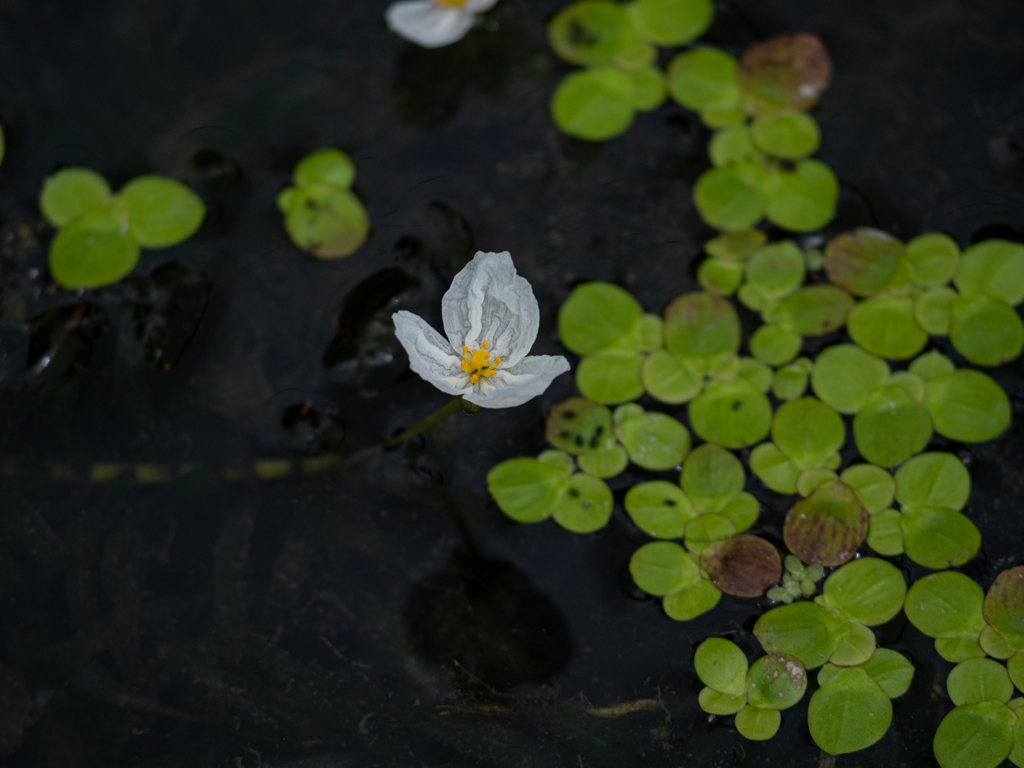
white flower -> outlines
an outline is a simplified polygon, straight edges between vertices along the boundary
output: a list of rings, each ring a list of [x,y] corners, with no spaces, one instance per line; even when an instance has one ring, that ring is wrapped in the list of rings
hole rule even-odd
[[[390,5],[386,13],[386,19],[390,29],[405,39],[427,48],[437,48],[456,42],[466,35],[475,22],[475,14],[483,13],[495,5],[498,0],[401,0]]]
[[[526,356],[536,340],[539,324],[539,308],[529,282],[517,274],[509,253],[479,253],[457,276],[442,300],[442,315],[447,340],[420,317],[404,310],[392,314],[397,337],[407,352],[412,370],[439,389],[485,408],[506,408],[520,405],[544,392],[556,377],[570,370],[569,362],[562,356]]]

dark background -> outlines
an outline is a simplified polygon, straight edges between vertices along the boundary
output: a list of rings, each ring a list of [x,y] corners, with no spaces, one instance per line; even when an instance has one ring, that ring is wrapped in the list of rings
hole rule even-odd
[[[931,766],[933,732],[950,705],[943,689],[949,666],[901,616],[880,630],[881,642],[909,654],[918,670],[885,738],[867,751],[831,760],[809,740],[804,698],[770,742],[752,743],[698,708],[692,648],[709,634],[727,634],[755,658],[760,648],[748,630],[765,605],[729,597],[694,623],[674,623],[632,586],[626,563],[644,539],[618,506],[607,530],[583,537],[547,524],[514,526],[487,499],[484,476],[495,462],[541,451],[545,410],[575,393],[569,375],[520,409],[456,416],[404,451],[376,455],[314,478],[256,479],[252,460],[353,452],[441,407],[446,397],[409,373],[386,320],[395,308],[411,308],[439,326],[439,299],[453,275],[478,250],[509,250],[537,293],[543,317],[535,353],[560,353],[553,318],[576,282],[602,278],[626,286],[652,312],[691,289],[707,230],[690,203],[691,184],[705,167],[709,131],[673,103],[644,116],[621,138],[593,146],[560,136],[547,117],[547,100],[568,67],[549,52],[543,26],[562,0],[505,0],[460,44],[434,51],[417,50],[386,30],[377,0],[0,2],[0,117],[9,143],[0,173],[0,664],[0,752],[13,752],[11,766],[467,766]],[[821,35],[834,59],[835,79],[815,112],[825,136],[820,156],[843,181],[839,217],[826,236],[860,224],[880,226],[905,239],[927,230],[946,230],[964,246],[982,236],[1024,237],[1024,6],[1016,2],[741,0],[721,4],[707,41],[738,53],[755,40],[803,30]],[[34,203],[44,176],[65,165],[89,165],[119,187],[138,173],[158,172],[186,180],[205,198],[210,215],[194,239],[167,251],[146,252],[131,280],[82,296],[52,288],[44,269],[51,236]],[[346,261],[316,263],[289,245],[273,202],[298,158],[326,144],[350,153],[374,230],[366,246]],[[974,490],[967,511],[983,532],[983,551],[963,570],[983,585],[1022,559],[1020,361],[994,372],[1015,403],[1014,427],[996,442],[957,450],[972,471]],[[190,463],[194,471],[171,483],[88,482],[96,462]],[[753,477],[747,486],[766,503],[756,531],[778,543],[789,499],[766,492]],[[618,498],[643,475],[631,471],[611,481]]]

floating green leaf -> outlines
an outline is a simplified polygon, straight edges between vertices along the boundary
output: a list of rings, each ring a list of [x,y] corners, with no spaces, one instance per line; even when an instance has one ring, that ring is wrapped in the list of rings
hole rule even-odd
[[[766,199],[762,191],[767,173],[761,165],[752,162],[728,166],[711,168],[699,177],[693,191],[694,202],[702,218],[711,226],[728,231],[744,230],[757,223],[765,213]]]
[[[952,663],[959,663],[974,658],[980,658],[986,655],[977,639],[962,637],[960,638],[937,638],[934,643],[936,650],[943,659]]]
[[[558,329],[561,342],[571,351],[581,355],[589,355],[609,350],[635,351],[640,347],[643,309],[633,296],[623,289],[605,282],[590,282],[577,287],[561,307],[558,317]]]
[[[748,667],[747,658],[741,649],[730,641],[723,638],[712,637],[705,640],[695,649],[694,664],[698,677],[707,686],[722,693],[738,696],[745,695]]]
[[[941,768],[995,768],[1010,754],[1014,740],[1014,713],[1004,704],[996,700],[958,707],[947,714],[938,727],[933,742],[934,752]]]
[[[954,347],[970,362],[977,365],[996,366],[1015,359],[1020,356],[1024,343],[1024,324],[1016,311],[1001,300],[979,295],[965,295],[957,298],[952,305],[949,326],[949,335]]]
[[[679,591],[665,597],[663,601],[663,608],[666,614],[671,618],[678,621],[688,621],[712,609],[717,605],[722,593],[709,580],[699,579],[686,585]]]
[[[909,275],[906,271],[904,246],[899,240],[880,230],[869,228],[861,228],[834,238],[828,244],[825,251],[824,264],[830,280],[857,296],[868,297],[899,286],[904,277],[909,283]]]
[[[633,554],[630,563],[630,570],[636,584],[647,593],[660,596],[669,595],[700,579],[699,567],[685,550],[677,544],[670,542],[653,542],[644,545]]]
[[[562,468],[531,458],[516,458],[502,462],[491,469],[487,476],[488,490],[503,512],[516,521],[526,523],[538,522],[552,515],[561,503],[569,488],[569,477]]]
[[[950,439],[966,442],[982,442],[993,439],[1005,430],[1010,424],[1011,413],[1008,399],[1005,393],[997,383],[981,372],[966,369],[962,369],[928,380],[924,404],[931,415],[935,429],[941,435]]]
[[[899,360],[911,358],[918,354],[928,341],[928,335],[918,324],[914,314],[914,301],[909,298],[898,298],[886,295],[878,295],[858,303],[850,312],[847,321],[848,331],[855,342],[868,352],[879,357]]]
[[[596,478],[611,478],[621,473],[627,466],[629,462],[629,457],[624,447],[617,443],[609,441],[604,447],[581,454],[577,457],[577,462],[581,470]]]
[[[912,398],[903,387],[891,384],[877,388],[853,420],[853,429],[855,442],[863,457],[870,462],[883,467],[892,467],[905,461],[924,449],[932,435],[932,421],[925,407]]]
[[[714,6],[711,0],[637,0],[626,6],[627,13],[636,28],[645,39],[657,45],[670,47],[685,44],[699,37],[710,26],[714,13]]]
[[[808,710],[808,723],[812,737],[817,745],[828,754],[835,755],[844,754],[864,749],[878,741],[884,735],[892,720],[892,706],[889,698],[861,667],[854,667],[841,670],[812,695]]]
[[[1020,566],[1001,572],[989,589],[984,602],[984,615],[988,624],[1008,638],[1014,648],[1020,650],[1024,639],[1024,566]]]
[[[723,259],[710,258],[703,261],[698,269],[697,278],[702,288],[709,293],[718,296],[727,296],[735,292],[742,282],[744,271],[743,266],[739,263]]]
[[[565,529],[577,533],[588,533],[596,531],[606,526],[613,510],[613,500],[611,491],[602,480],[584,473],[578,473],[570,476],[567,491],[553,513],[554,520]]]
[[[955,706],[992,701],[1008,702],[1013,694],[1014,687],[1007,672],[1006,667],[994,660],[985,658],[975,658],[957,664],[947,678],[947,691]]]
[[[684,462],[680,480],[682,489],[700,512],[718,512],[734,497],[742,491],[745,479],[743,465],[733,454],[716,444],[709,443],[700,446],[692,451]]]
[[[752,358],[741,358],[739,376],[752,384],[760,391],[766,393],[771,387],[773,379],[773,373],[771,367],[760,361]]]
[[[664,481],[650,481],[635,485],[627,492],[624,502],[625,509],[637,526],[650,536],[663,539],[674,539],[681,538],[687,525],[697,514],[688,498],[677,485]]]
[[[667,88],[665,78],[661,71],[654,67],[649,67],[629,73],[632,83],[632,106],[639,111],[652,111],[663,104],[667,95]]]
[[[73,167],[63,169],[46,179],[39,200],[39,206],[46,220],[56,228],[62,228],[83,214],[93,209],[108,205],[111,200],[111,190],[105,179],[93,171],[85,168]]]
[[[811,362],[805,358],[800,359],[778,369],[773,377],[772,392],[778,400],[787,401],[795,400],[803,396],[807,388],[808,376],[808,370]],[[800,363],[807,362],[806,367]]]
[[[661,402],[672,404],[680,404],[688,401],[700,393],[704,385],[704,377],[692,362],[683,359],[669,351],[659,350],[647,357],[642,370],[642,382],[650,395]]]
[[[584,0],[569,5],[556,15],[548,25],[548,36],[552,47],[560,57],[571,63],[592,67],[596,67],[632,61],[638,57],[635,50],[640,48],[639,60],[644,58],[643,50],[646,46],[636,28],[631,22],[624,6],[610,0]]]
[[[285,216],[284,224],[289,237],[296,246],[318,258],[341,258],[352,254],[364,243],[369,233],[370,225],[366,211],[359,199],[350,191],[332,184],[312,184],[306,187],[285,189],[277,198],[278,207]]]
[[[615,404],[634,400],[640,397],[645,391],[642,376],[642,372],[645,360],[641,354],[610,350],[587,356],[580,362],[576,372],[576,384],[581,393],[588,398],[597,402],[607,404]]]
[[[759,149],[771,156],[788,160],[798,160],[814,153],[820,146],[821,136],[819,127],[812,117],[802,112],[757,118],[751,128],[753,139]]]
[[[925,386],[924,381],[917,376],[907,371],[898,371],[890,375],[887,380],[886,384],[901,386],[917,403],[923,403],[925,392]]]
[[[739,106],[740,92],[738,76],[738,64],[736,59],[723,51],[713,48],[700,48],[677,55],[670,63],[667,71],[669,94],[683,106],[701,113],[712,110],[731,109]]]
[[[945,286],[927,289],[915,299],[914,312],[915,318],[922,329],[930,335],[939,336],[945,336],[949,334],[952,308],[959,295],[953,290]]]
[[[918,505],[944,507],[955,510],[960,510],[965,506],[969,497],[971,487],[970,476],[965,466],[955,455],[943,452],[928,452],[915,457],[899,468],[895,475],[896,498],[903,506]]]
[[[868,661],[864,663],[861,667],[879,686],[890,699],[898,698],[908,691],[913,678],[914,667],[903,655],[896,651],[879,647]]]
[[[938,352],[934,351],[923,354],[912,362],[909,367],[909,372],[917,376],[926,383],[954,371],[955,367],[950,359]]]
[[[635,117],[633,81],[628,73],[609,67],[574,71],[565,77],[553,93],[551,103],[552,118],[561,131],[573,137],[593,141],[603,141],[624,133],[631,125]]]
[[[740,734],[749,740],[756,741],[761,741],[769,739],[774,736],[781,724],[781,715],[777,709],[766,709],[749,705],[738,711],[735,720],[735,727]]]
[[[847,563],[832,573],[824,583],[822,600],[824,606],[837,609],[848,619],[870,627],[885,623],[897,615],[903,606],[907,590],[902,573],[887,561],[870,557],[863,557]]]
[[[727,448],[739,448],[755,444],[767,435],[771,422],[771,407],[766,396],[752,384],[742,378],[731,381],[721,382],[708,386],[703,393],[691,401],[688,407],[689,418],[693,430],[705,441],[717,443]]]
[[[960,573],[946,571],[927,576],[914,582],[908,591],[904,607],[905,613],[912,624],[925,634],[934,638],[953,638],[960,637],[977,638],[986,623],[982,613],[984,596],[980,587],[974,581]]]
[[[828,85],[831,75],[831,63],[824,45],[815,35],[798,34],[776,38],[750,46],[744,54],[740,63],[738,76],[742,87],[744,104],[747,111],[758,116],[789,113],[809,109]]]
[[[803,282],[805,274],[805,267],[803,255],[799,248],[789,239],[762,248],[750,258],[747,264],[746,275],[747,283],[759,292],[761,296],[770,301],[781,299],[797,290]]]
[[[551,445],[570,454],[580,454],[601,449],[614,441],[611,412],[605,407],[584,398],[572,398],[553,407],[549,415],[546,426],[546,437]]]
[[[906,249],[907,263],[913,283],[921,287],[930,288],[944,285],[952,279],[957,270],[960,254],[959,248],[953,239],[943,233],[926,233],[916,237],[907,244]]]
[[[771,431],[774,444],[802,469],[823,466],[828,456],[839,450],[845,442],[845,428],[841,418],[833,408],[813,398],[806,397],[780,406],[773,417]]]
[[[701,565],[706,570],[715,586],[725,593],[739,597],[758,597],[781,579],[782,567],[778,553],[771,544],[755,536],[740,534],[709,545],[701,551]]]
[[[664,327],[665,345],[669,351],[686,360],[702,360],[708,363],[725,354],[735,354],[740,348],[740,324],[735,309],[723,299],[701,291],[684,295],[673,301],[666,310]]]
[[[805,286],[765,311],[764,318],[766,322],[776,324],[783,328],[808,337],[818,336],[836,330],[844,325],[854,302],[851,296],[841,289],[830,285]]]
[[[707,547],[737,534],[736,528],[728,518],[721,514],[707,513],[700,515],[688,524],[684,536],[684,541],[687,549],[695,555],[701,554]]]
[[[789,550],[804,562],[832,566],[839,565],[852,558],[867,534],[868,514],[852,491],[840,481],[831,481],[821,484],[808,498],[797,501],[787,514],[784,526],[784,537]]]
[[[642,413],[644,414],[619,425],[619,437],[628,452],[631,461],[642,468],[657,471],[671,469],[681,464],[689,451],[690,445],[690,436],[688,430],[676,420],[664,414],[658,413]]]
[[[315,184],[329,184],[344,188],[351,187],[356,177],[356,169],[354,164],[348,156],[340,150],[335,148],[326,148],[314,152],[306,156],[296,165],[293,175],[293,182],[296,187],[303,187]]]
[[[843,483],[850,487],[869,514],[873,515],[883,511],[891,505],[896,493],[896,481],[890,473],[881,468],[871,464],[859,464],[847,468],[840,477]]]
[[[867,402],[869,397],[874,390],[885,383],[891,371],[885,361],[866,352],[856,345],[848,344],[838,344],[827,348],[818,355],[811,373],[811,384],[816,396],[842,414],[856,414]]]
[[[870,628],[860,623],[849,621],[844,627],[844,631],[829,660],[836,665],[845,667],[861,665],[871,658],[877,646],[876,637]]]
[[[754,633],[767,653],[785,653],[798,659],[807,670],[816,668],[827,662],[843,634],[845,622],[834,612],[810,602],[802,601],[772,609],[761,616],[755,624]]]
[[[997,659],[1006,660],[1016,656],[1016,651],[1011,645],[1006,635],[997,630],[989,624],[986,624],[977,641],[981,652],[977,656],[987,655]],[[1020,671],[1020,664],[1024,662],[1024,655],[1021,655],[1012,666],[1008,662],[1008,670],[1015,683],[1024,679],[1017,676],[1014,671]],[[1017,686],[1024,691],[1024,686]]]
[[[766,486],[778,493],[787,494],[797,493],[797,482],[802,472],[800,468],[773,443],[765,443],[758,446],[751,452],[750,465],[752,470]]]
[[[767,201],[764,213],[773,224],[795,232],[812,232],[825,226],[834,216],[839,193],[838,179],[828,166],[816,160],[804,159],[798,161],[794,170],[779,170],[769,176],[763,185],[763,194]]]
[[[746,674],[746,688],[747,698],[751,705],[764,709],[782,710],[792,707],[802,698],[807,686],[807,674],[799,660],[789,655],[778,653],[764,656],[755,661]]]
[[[128,214],[129,231],[142,247],[155,249],[172,246],[189,238],[197,231],[205,216],[206,210],[201,200],[191,189],[176,180],[159,176],[141,176],[130,181],[119,193],[118,202]]]
[[[900,523],[901,514],[894,510],[888,509],[871,515],[869,519],[869,528],[866,540],[869,547],[879,554],[886,556],[894,556],[904,553],[903,538],[903,532]]]
[[[762,247],[767,241],[767,235],[759,230],[748,229],[735,232],[726,232],[706,242],[704,248],[708,256],[740,261],[744,260]]]
[[[782,366],[793,360],[799,353],[803,344],[803,338],[798,334],[775,325],[761,325],[753,334],[749,343],[751,354],[758,360],[770,366]]]
[[[746,697],[742,695],[735,695],[723,693],[706,686],[700,693],[698,701],[700,706],[707,713],[722,716],[728,716],[739,712],[746,704]]]
[[[737,533],[741,533],[751,527],[758,519],[760,512],[760,503],[749,493],[741,492],[728,501],[724,507],[719,511],[720,515],[728,519],[733,525]]]
[[[996,298],[1011,306],[1015,306],[1024,300],[1024,245],[1000,239],[990,239],[972,246],[962,254],[954,279],[955,285],[962,294],[971,292]]]
[[[65,288],[94,288],[112,284],[130,273],[137,263],[140,255],[139,244],[129,232],[127,216],[122,210],[112,207],[99,207],[82,214],[58,232],[51,246],[49,257],[49,269],[54,280]]]
[[[713,135],[708,147],[709,158],[715,166],[723,166],[744,163],[757,163],[763,160],[762,154],[754,145],[751,138],[750,129],[744,125],[738,125],[719,130]],[[737,258],[742,259],[750,254],[745,254]],[[751,230],[740,230],[745,233]]]
[[[642,317],[640,323],[640,350],[651,352],[659,350],[663,347],[663,321],[661,317],[646,312]]]

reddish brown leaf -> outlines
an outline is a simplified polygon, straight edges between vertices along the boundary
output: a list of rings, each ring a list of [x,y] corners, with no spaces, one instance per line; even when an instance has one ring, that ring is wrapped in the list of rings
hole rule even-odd
[[[739,597],[758,597],[780,580],[782,571],[781,560],[775,547],[759,537],[743,534],[739,534],[708,546],[702,551],[701,564],[710,576],[712,581],[722,592]]]
[[[837,566],[851,559],[865,538],[868,527],[868,514],[850,488],[838,480],[832,480],[821,485],[808,497],[796,503],[787,514],[784,526],[784,537],[789,550],[806,563],[815,563],[827,566]]]

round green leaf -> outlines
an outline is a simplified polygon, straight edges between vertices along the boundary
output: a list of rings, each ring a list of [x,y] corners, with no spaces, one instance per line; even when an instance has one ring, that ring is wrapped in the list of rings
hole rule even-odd
[[[848,331],[855,342],[865,350],[879,357],[899,360],[911,358],[919,353],[928,341],[928,335],[918,324],[914,315],[914,301],[909,298],[897,298],[886,295],[879,295],[858,303],[850,312],[847,321]]]
[[[1007,662],[1007,671],[1012,682],[1019,690],[1024,691],[1024,653],[1015,653]]]
[[[959,511],[965,506],[969,497],[971,486],[970,476],[965,466],[955,455],[943,452],[928,452],[915,457],[907,462],[896,471],[895,478],[896,491],[895,496],[902,506],[921,505],[943,507]]]
[[[835,410],[828,405],[813,398],[808,397],[781,405],[772,419],[771,435],[775,445],[802,469],[822,466],[828,456],[841,448],[845,441],[845,427],[841,418]]]
[[[805,287],[788,296],[765,312],[764,318],[766,322],[773,323],[803,336],[810,337],[826,334],[843,326],[854,303],[852,297],[842,289],[829,285],[814,285]]]
[[[370,230],[369,218],[361,202],[351,191],[329,184],[312,184],[305,187],[288,190],[279,197],[278,202],[285,215],[285,228],[292,242],[302,250],[318,258],[341,258],[351,255],[365,242]]]
[[[688,410],[691,426],[702,439],[730,448],[739,448],[755,444],[767,435],[771,421],[771,407],[765,395],[745,379],[716,383],[707,387],[703,393],[689,403]]]
[[[634,297],[622,288],[605,282],[590,282],[576,287],[559,310],[558,329],[561,343],[571,351],[581,355],[589,355],[608,350],[636,351],[641,343],[640,332],[643,321],[643,309]]]
[[[1024,566],[1020,566],[1001,572],[989,589],[984,602],[984,614],[987,621],[993,628],[1006,636],[1017,648],[1020,644],[1019,640],[1024,639]]]
[[[574,471],[575,467],[573,457],[567,453],[559,450],[550,449],[544,451],[538,455],[537,460],[543,463],[546,463],[559,468],[565,472],[567,477]]]
[[[625,509],[635,524],[651,537],[664,539],[676,539],[682,537],[687,524],[696,516],[692,503],[677,485],[664,481],[649,481],[633,486],[627,493],[624,501]]]
[[[891,467],[901,463],[923,450],[930,440],[932,433],[932,423],[928,410],[910,396],[904,388],[897,385],[886,385],[875,390],[852,422],[855,442],[862,456],[871,463],[884,467]]]
[[[630,461],[625,448],[615,442],[608,442],[601,448],[580,454],[577,459],[580,469],[592,476],[598,478],[609,478],[614,477],[624,471]]]
[[[738,732],[748,740],[761,741],[772,738],[778,730],[781,724],[781,713],[775,709],[765,709],[749,705],[737,712],[735,720],[735,726]]]
[[[633,88],[632,95],[632,102],[635,109],[642,111],[650,111],[658,108],[666,100],[667,90],[665,78],[661,71],[653,67],[649,67],[635,72],[630,73]]]
[[[751,114],[759,116],[805,110],[812,106],[827,86],[831,76],[831,63],[824,45],[815,35],[797,34],[778,37],[750,46],[743,55],[739,68],[739,79],[741,84],[745,109]]]
[[[947,336],[949,332],[953,304],[958,299],[958,294],[950,288],[944,286],[928,289],[917,297],[914,303],[914,312],[915,318],[922,329],[930,335],[939,336]]]
[[[562,468],[531,458],[518,458],[505,461],[492,468],[487,475],[488,490],[502,511],[516,521],[526,523],[539,522],[552,515],[561,503],[569,488],[569,478]]]
[[[679,591],[665,597],[662,604],[666,615],[677,621],[689,621],[712,609],[717,605],[722,593],[708,580],[701,578],[685,586]]]
[[[914,667],[902,654],[894,650],[882,648],[877,648],[871,658],[860,667],[868,674],[890,699],[895,699],[906,693],[910,686],[914,675]]]
[[[645,360],[642,354],[617,351],[606,351],[585,357],[577,367],[576,378],[577,387],[584,396],[599,403],[614,404],[635,400],[644,393],[644,385],[641,375]]]
[[[745,694],[748,666],[747,658],[741,649],[730,641],[723,638],[712,637],[705,640],[695,649],[694,664],[698,677],[706,686],[722,693],[738,696]]]
[[[714,359],[724,354],[736,354],[740,345],[740,323],[735,310],[725,299],[703,292],[685,294],[673,301],[666,310],[664,327],[665,345],[669,351],[686,360],[703,360],[709,363]]]
[[[868,546],[878,554],[886,556],[895,556],[904,553],[902,528],[900,524],[900,513],[890,508],[870,516],[868,533],[866,539]]]
[[[723,230],[745,230],[760,221],[765,211],[766,201],[762,189],[765,182],[766,172],[762,166],[752,163],[745,163],[728,166],[711,168],[699,177],[693,191],[694,202],[702,218],[710,225]]]
[[[138,241],[141,246],[148,248],[161,248],[174,245],[187,239],[199,229],[206,212],[205,207],[200,198],[190,189],[179,181],[161,176],[143,176],[132,180],[123,188],[118,196],[119,203],[128,213],[129,231]]]
[[[709,158],[715,166],[723,166],[744,163],[757,163],[762,161],[763,157],[752,142],[749,128],[744,125],[738,125],[719,130],[713,135],[708,147]],[[737,257],[742,260],[747,254]]]
[[[790,364],[777,370],[773,378],[772,391],[776,398],[783,401],[790,401],[795,400],[803,396],[807,388],[808,374],[799,366],[795,364]]]
[[[870,627],[882,624],[896,616],[903,606],[907,590],[902,573],[887,561],[871,557],[861,557],[840,567],[827,578],[823,586],[823,598],[825,606],[840,610],[846,618]]]
[[[646,312],[641,318],[640,327],[640,338],[641,342],[640,349],[644,351],[655,351],[660,350],[663,346],[663,321],[661,317]]]
[[[765,485],[775,492],[783,494],[793,494],[797,492],[797,482],[801,474],[801,469],[773,443],[768,442],[758,446],[751,452],[750,461],[751,469]]]
[[[585,0],[569,5],[556,15],[548,25],[548,35],[551,46],[560,57],[569,62],[589,67],[598,67],[615,63],[618,57],[642,41],[637,30],[630,21],[624,6],[610,0]]]
[[[768,365],[778,367],[786,364],[793,360],[801,350],[803,343],[803,338],[798,334],[775,325],[761,325],[753,334],[749,343],[751,354],[758,360]]]
[[[896,385],[902,388],[910,395],[912,399],[919,403],[923,403],[925,392],[925,386],[924,381],[915,375],[906,371],[897,371],[889,376],[886,383],[890,385]]]
[[[644,38],[657,45],[668,47],[678,46],[689,42],[700,36],[710,26],[714,13],[714,6],[711,0],[636,0],[625,7],[629,17],[638,31]]]
[[[955,370],[954,364],[946,357],[938,352],[928,352],[915,359],[910,365],[908,371],[926,383]]]
[[[986,623],[982,614],[984,596],[981,587],[968,577],[956,572],[945,571],[927,576],[913,583],[907,593],[904,609],[909,621],[924,634],[934,638],[947,638],[962,637],[977,638]]]
[[[672,469],[682,463],[690,448],[690,436],[688,430],[676,420],[664,414],[658,413],[646,413],[641,417],[621,425],[619,438],[628,452],[631,461],[642,468],[657,471]]]
[[[773,379],[773,373],[771,367],[760,361],[750,358],[741,358],[739,376],[754,385],[758,390],[766,393],[771,387]]]
[[[996,366],[1015,359],[1020,356],[1024,343],[1024,324],[1016,311],[1001,300],[979,295],[967,295],[956,298],[952,305],[949,326],[950,340],[958,352],[975,365]]]
[[[111,197],[111,189],[104,178],[90,169],[75,167],[62,169],[46,179],[39,200],[39,206],[46,220],[56,228],[62,228],[86,212],[109,204]]]
[[[751,527],[758,519],[760,512],[760,504],[756,498],[749,493],[741,492],[732,498],[718,513],[730,520],[737,532],[741,533]]]
[[[762,248],[752,256],[747,264],[746,278],[748,283],[766,299],[770,301],[781,299],[795,291],[802,285],[805,274],[805,265],[802,252],[791,240],[785,240]]]
[[[811,384],[816,396],[842,414],[856,414],[867,402],[869,397],[874,390],[885,383],[890,373],[889,367],[884,360],[874,356],[851,344],[839,344],[827,348],[818,355],[811,376]]]
[[[659,350],[647,357],[642,370],[642,381],[648,393],[658,401],[670,404],[680,404],[688,401],[700,393],[704,385],[704,376],[695,368],[694,364],[666,350]]]
[[[128,233],[128,222],[123,211],[106,206],[93,209],[79,216],[58,232],[51,245],[49,257],[49,270],[54,280],[63,287],[71,289],[100,287],[114,283],[129,274],[137,263],[140,255],[138,241]]]
[[[866,536],[868,525],[868,515],[853,492],[839,480],[822,483],[810,496],[795,503],[788,513],[784,525],[784,537],[789,550],[805,563],[816,563],[827,566],[839,565],[851,559]]]
[[[932,416],[936,432],[950,439],[966,442],[982,442],[993,439],[1005,430],[1010,424],[1011,413],[1008,399],[1005,393],[997,383],[981,372],[965,369],[961,369],[929,380],[926,389],[925,405]]]
[[[845,630],[830,658],[832,663],[842,667],[862,665],[871,657],[876,649],[876,638],[873,632],[866,626],[860,623],[851,621],[846,623]]]
[[[549,415],[546,426],[546,436],[549,443],[555,447],[570,454],[580,454],[601,449],[614,442],[611,413],[607,408],[584,398],[572,398],[553,407]]]
[[[302,187],[314,184],[329,184],[348,189],[353,185],[356,175],[356,169],[354,164],[348,156],[340,150],[335,148],[326,148],[314,152],[306,156],[296,165],[293,175],[293,182],[296,187]]]
[[[808,496],[818,487],[826,482],[837,479],[837,475],[834,471],[819,467],[804,470],[797,479],[797,490],[800,495],[804,497]]]
[[[933,742],[933,750],[941,768],[995,768],[1010,754],[1014,740],[1014,713],[1004,704],[995,700],[958,707],[947,714],[938,727]]]
[[[893,501],[896,491],[896,481],[890,473],[872,464],[859,464],[850,467],[843,472],[840,478],[855,494],[868,513],[873,515],[887,509]]]
[[[688,550],[695,555],[701,554],[708,546],[734,536],[737,532],[730,519],[720,514],[706,513],[700,515],[688,524],[684,536],[684,542]]]
[[[633,82],[629,74],[613,68],[601,68],[575,71],[566,76],[554,91],[551,102],[551,112],[553,120],[562,132],[574,137],[591,141],[603,141],[624,133],[631,125],[635,117]]]
[[[904,245],[886,232],[870,228],[861,228],[837,237],[830,241],[825,250],[824,263],[829,279],[857,296],[872,296],[895,286],[900,280],[901,273],[906,269],[904,261]]]
[[[1001,300],[1011,306],[1015,306],[1024,300],[1024,245],[1006,240],[992,239],[977,244],[967,249],[962,255],[953,281],[961,293],[973,292]]]
[[[774,608],[761,616],[755,624],[754,633],[767,653],[785,653],[796,658],[808,669],[814,669],[828,661],[845,630],[845,622],[835,613],[810,602],[803,601]]]
[[[742,230],[735,232],[726,232],[717,237],[707,241],[704,247],[705,252],[708,256],[739,261],[744,260],[762,247],[767,241],[767,235],[759,230]]]
[[[769,543],[755,536],[739,534],[705,546],[701,552],[701,564],[715,585],[724,593],[739,597],[760,597],[768,589],[778,582],[782,574],[782,566],[776,549]]]
[[[588,533],[596,531],[606,526],[613,510],[613,500],[611,491],[602,480],[584,473],[577,473],[569,478],[567,491],[553,513],[554,520],[565,529],[577,533]]]
[[[678,55],[670,62],[667,72],[669,93],[678,102],[689,109],[699,112],[715,109],[730,109],[739,106],[740,94],[738,75],[738,64],[736,59],[723,51],[713,48],[698,48]]]
[[[807,686],[807,674],[799,660],[785,654],[770,654],[757,659],[747,672],[746,681],[747,698],[750,704],[758,708],[779,710],[791,708],[802,698]]]
[[[845,754],[867,748],[882,738],[892,721],[892,706],[889,698],[861,667],[851,667],[840,671],[812,695],[808,710],[808,723],[812,738],[821,749],[831,755]]]
[[[983,657],[986,653],[982,649],[978,639],[961,637],[961,638],[936,638],[934,644],[937,652],[943,659],[952,663],[958,663],[973,658]]]
[[[751,128],[753,139],[759,149],[771,156],[788,160],[798,160],[814,153],[819,148],[821,140],[820,130],[815,120],[804,112],[762,117],[755,120]]]
[[[640,547],[633,555],[630,562],[630,570],[636,584],[647,593],[659,596],[669,595],[700,579],[699,567],[685,550],[677,544],[670,542],[652,542]]]
[[[716,258],[704,259],[698,269],[697,277],[702,288],[709,293],[718,296],[725,296],[733,294],[742,282],[744,272],[743,265],[735,262]]]
[[[770,175],[763,186],[763,194],[767,201],[764,213],[773,224],[794,232],[811,232],[822,228],[834,217],[839,194],[839,181],[828,166],[816,160],[805,159],[798,161],[794,171],[781,170]]]
[[[921,287],[928,288],[942,286],[949,282],[957,271],[960,255],[959,248],[953,239],[943,233],[926,233],[916,237],[906,245],[906,259],[913,283]]]
[[[725,716],[733,715],[746,706],[746,697],[742,695],[734,695],[720,692],[710,687],[706,687],[700,691],[698,702],[702,710],[710,714]]]
[[[974,658],[957,664],[947,677],[947,691],[955,706],[991,701],[1008,702],[1013,694],[1014,687],[1005,667],[995,660],[984,658]]]
[[[974,655],[980,656],[987,655],[997,659],[1004,660],[1010,659],[1015,656],[1016,652],[1012,647],[1006,635],[993,628],[990,624],[986,624],[977,641],[981,652]],[[1024,655],[1022,655],[1014,666],[1008,665],[1008,670],[1013,681],[1017,684],[1019,679],[1015,675],[1015,668],[1024,662]]]

